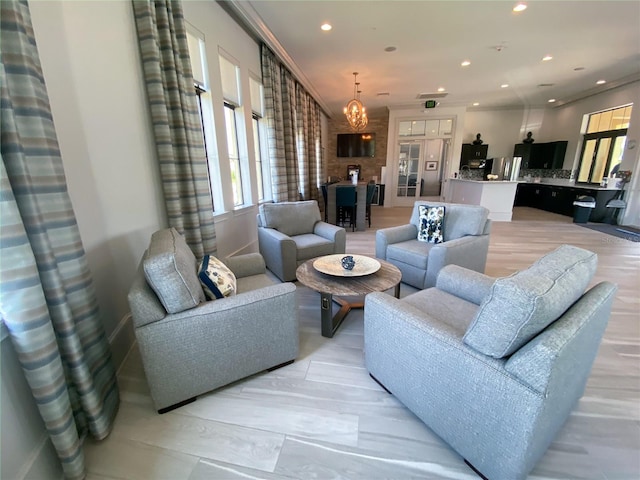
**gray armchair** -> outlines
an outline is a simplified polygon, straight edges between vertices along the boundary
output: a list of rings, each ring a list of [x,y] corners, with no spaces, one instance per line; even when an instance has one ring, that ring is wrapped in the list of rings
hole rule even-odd
[[[489,244],[489,235],[491,222],[488,218],[489,210],[481,206],[415,201],[409,224],[382,229],[376,231],[376,257],[387,261],[398,267],[402,273],[402,282],[406,283],[420,289],[434,286],[439,272],[445,265],[454,264],[483,273],[485,267]],[[444,242],[435,244],[418,241],[419,217],[419,205],[445,205],[444,232]]]
[[[260,252],[265,260],[267,268],[283,281],[294,281],[296,277],[296,270],[299,265],[309,259],[325,255],[344,253],[346,245],[346,229],[322,221],[317,201],[311,201],[267,203],[260,206],[257,221],[259,246]]]
[[[546,255],[530,267],[509,277],[497,279],[457,266],[447,266],[441,270],[435,287],[419,291],[400,300],[383,293],[370,293],[365,300],[364,350],[366,366],[371,375],[467,461],[475,470],[491,480],[517,480],[526,478],[552,442],[582,395],[609,317],[616,286],[607,282],[600,283],[584,293],[596,269],[597,255],[582,249],[565,245]]]
[[[237,280],[236,295],[207,302],[197,275],[196,259],[181,235],[173,228],[154,232],[128,295],[136,335],[146,376],[154,404],[160,414],[195,400],[196,396],[256,373],[290,363],[297,357],[299,345],[297,307],[295,287],[292,283],[275,284],[267,275],[263,259],[258,253],[226,258],[225,263],[235,274]]]

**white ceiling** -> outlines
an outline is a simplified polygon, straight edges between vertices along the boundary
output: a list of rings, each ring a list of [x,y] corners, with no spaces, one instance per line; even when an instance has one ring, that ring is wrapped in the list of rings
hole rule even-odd
[[[281,47],[290,58],[292,70],[331,116],[342,113],[342,108],[353,95],[353,71],[359,72],[361,99],[371,114],[384,107],[419,106],[425,103],[417,98],[420,94],[436,93],[439,87],[446,88],[447,97],[437,99],[442,106],[466,106],[470,108],[505,108],[521,106],[549,106],[549,98],[557,98],[556,106],[640,78],[640,1],[529,1],[527,10],[520,13],[511,12],[516,1],[327,1],[237,0],[230,5],[273,48]],[[328,32],[320,31],[320,25],[328,21],[334,28]],[[472,62],[467,68],[460,65],[465,58]],[[553,55],[553,60],[542,62],[544,55]],[[607,84],[596,86],[596,80],[605,79]],[[384,50],[391,46],[398,48],[393,53]]]

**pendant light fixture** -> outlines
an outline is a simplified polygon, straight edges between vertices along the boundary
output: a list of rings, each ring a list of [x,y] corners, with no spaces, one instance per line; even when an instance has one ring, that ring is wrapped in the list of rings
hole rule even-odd
[[[360,100],[359,82],[357,82],[357,78],[358,72],[353,72],[354,78],[354,95],[353,99],[349,101],[343,111],[351,127],[356,131],[363,129],[368,124],[368,120],[365,108]]]

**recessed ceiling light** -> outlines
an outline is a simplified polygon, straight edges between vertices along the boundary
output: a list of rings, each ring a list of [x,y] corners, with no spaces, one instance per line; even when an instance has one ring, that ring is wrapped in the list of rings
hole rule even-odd
[[[398,49],[394,46],[389,46],[384,49],[387,52],[392,52],[397,50]]]
[[[595,83],[599,85],[606,83],[606,81],[602,79],[600,80],[599,80]]]
[[[478,106],[481,105],[477,102],[475,102],[471,105],[476,106]]]
[[[517,4],[513,9],[514,12],[519,12],[524,11],[527,7],[527,5],[525,3],[521,2]]]
[[[321,25],[321,30],[326,31],[330,31],[332,29],[332,25],[329,24],[329,23],[325,23]]]
[[[461,62],[461,66],[468,66],[472,63],[468,60],[465,60]]]
[[[501,88],[508,88],[509,86],[509,84],[503,84],[502,83]]]
[[[542,58],[542,61],[549,61],[553,59],[554,58],[550,55],[547,55]]]
[[[444,92],[445,90],[445,88],[444,87],[440,87],[436,90],[439,92]]]
[[[555,98],[552,98],[548,100],[549,103],[553,103],[557,101],[556,100]]]

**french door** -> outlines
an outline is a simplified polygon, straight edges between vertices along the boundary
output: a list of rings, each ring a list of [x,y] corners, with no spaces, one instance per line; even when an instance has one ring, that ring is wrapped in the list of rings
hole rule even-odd
[[[410,206],[421,197],[440,197],[441,193],[447,148],[451,140],[445,139],[427,139],[425,140],[403,141],[398,144],[398,152],[395,176],[395,197],[393,201],[393,206]]]

